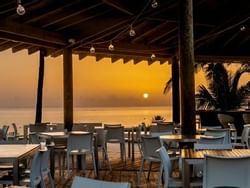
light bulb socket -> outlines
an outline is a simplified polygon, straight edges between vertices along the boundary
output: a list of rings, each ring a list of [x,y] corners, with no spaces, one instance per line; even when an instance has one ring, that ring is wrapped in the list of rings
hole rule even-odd
[[[18,5],[16,11],[18,15],[24,15],[26,13],[25,8],[21,5],[22,4],[18,2]]]
[[[137,34],[136,33],[132,26],[131,26],[129,31],[129,35],[132,37],[133,37]]]
[[[109,52],[110,51],[114,51],[114,45],[111,43],[113,42],[111,42],[108,47]]]
[[[158,2],[155,0],[153,0],[151,4],[152,8],[157,8],[158,6]]]
[[[156,56],[154,53],[153,54],[152,53],[150,57],[152,61],[155,60]]]
[[[92,45],[91,47],[90,49],[90,53],[93,53],[91,54],[95,53],[95,49]]]

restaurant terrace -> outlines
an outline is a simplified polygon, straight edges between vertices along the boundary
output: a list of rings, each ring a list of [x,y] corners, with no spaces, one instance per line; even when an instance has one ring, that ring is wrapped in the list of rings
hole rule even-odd
[[[194,75],[194,65],[206,63],[231,63],[250,64],[250,0],[233,1],[223,0],[219,1],[213,0],[92,0],[77,0],[73,1],[61,0],[0,0],[0,52],[11,48],[13,53],[23,50],[27,50],[27,56],[39,52],[40,58],[39,76],[37,90],[36,118],[35,123],[42,123],[42,101],[44,69],[46,57],[52,57],[63,56],[64,119],[61,133],[45,133],[49,130],[48,126],[37,136],[55,142],[58,137],[69,139],[71,134],[67,133],[74,130],[73,111],[73,85],[72,54],[77,54],[80,60],[88,56],[94,56],[97,61],[109,56],[113,64],[122,58],[124,65],[132,60],[134,65],[146,60],[149,66],[154,63],[171,64],[172,68],[172,75],[173,125],[181,125],[174,130],[184,137],[165,138],[162,134],[156,138],[169,142],[179,142],[181,150],[173,153],[180,154],[176,157],[182,158],[183,165],[179,167],[184,174],[180,186],[189,187],[189,167],[204,158],[206,153],[188,153],[181,149],[193,147],[193,143],[200,139],[199,135],[203,130],[197,130],[195,106]],[[137,129],[123,130],[129,138],[121,148],[121,154],[126,144],[131,159],[135,152],[138,157],[148,160],[145,153],[141,156],[136,143],[147,142],[145,138],[134,141]],[[18,149],[13,146],[13,155],[22,157],[34,155],[34,161],[39,160],[39,156],[36,152],[40,146],[34,141],[32,146],[27,146],[24,153],[15,153]],[[245,150],[234,150],[232,145],[224,147],[229,149],[223,156],[249,159],[250,152],[245,144]],[[16,157],[13,164],[14,175],[12,184],[19,184],[19,166],[20,158]],[[159,148],[156,161],[164,163],[165,150]],[[92,168],[90,178],[98,177],[98,165]],[[224,144],[231,144],[231,137],[225,142],[227,133],[222,133],[223,138],[219,142]],[[7,156],[0,156],[0,161],[10,162]],[[134,176],[137,180],[132,179],[132,187],[136,186],[138,178]],[[78,179],[74,187],[80,187],[80,182],[85,180]],[[47,147],[53,148],[52,153],[58,149],[53,144]],[[207,169],[211,158],[205,158]],[[92,141],[92,136],[96,138],[98,134],[88,134]],[[237,144],[237,137],[237,133],[232,138]],[[217,149],[217,154],[221,156],[223,151]],[[127,163],[133,166],[135,161],[131,160]],[[162,169],[166,172],[167,165],[162,165]],[[0,146],[1,152],[5,152],[5,147]],[[235,127],[230,127],[229,131],[234,131]],[[247,131],[242,125],[242,132]],[[98,162],[98,158],[90,162]],[[247,124],[244,118],[242,124]],[[90,146],[89,153],[93,152]],[[70,185],[73,176],[70,176]],[[124,183],[123,187],[130,186]],[[53,162],[50,167],[55,167]],[[249,171],[246,177],[250,177]],[[105,180],[104,174],[101,180]],[[80,133],[73,135],[77,137]],[[93,173],[96,167],[97,172]],[[166,179],[165,174],[162,179]],[[192,184],[201,186],[202,184]],[[207,174],[211,173],[208,169]]]

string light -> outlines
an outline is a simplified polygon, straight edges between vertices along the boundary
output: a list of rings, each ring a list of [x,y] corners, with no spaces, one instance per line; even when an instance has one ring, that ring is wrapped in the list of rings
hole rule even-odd
[[[92,45],[90,49],[90,53],[93,53],[91,54],[95,53],[95,49],[93,45]]]
[[[130,26],[129,34],[132,38],[133,37],[136,35],[135,31],[132,26],[133,25]]]
[[[112,41],[111,41],[108,47],[109,52],[110,51],[114,51],[114,45],[112,43]]]
[[[150,57],[152,61],[156,58],[156,55],[154,53],[150,55],[152,56]]]
[[[24,7],[22,6],[21,1],[22,0],[18,0],[17,3],[18,5],[16,11],[18,15],[24,15],[25,13],[26,12]]]
[[[151,4],[152,8],[157,8],[158,6],[158,2],[155,0],[153,0]]]
[[[245,26],[241,26],[240,29],[240,31],[245,31],[246,29],[246,27]]]

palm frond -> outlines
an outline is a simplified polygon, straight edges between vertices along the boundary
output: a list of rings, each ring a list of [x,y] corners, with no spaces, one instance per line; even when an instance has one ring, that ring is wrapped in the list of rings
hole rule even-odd
[[[201,102],[204,103],[208,102],[213,106],[216,108],[218,107],[216,106],[218,106],[216,101],[213,96],[207,89],[204,85],[203,85],[199,86],[199,87],[197,96],[202,99]]]
[[[167,94],[170,90],[172,87],[172,78],[171,78],[166,82],[165,87],[163,91],[163,94]]]

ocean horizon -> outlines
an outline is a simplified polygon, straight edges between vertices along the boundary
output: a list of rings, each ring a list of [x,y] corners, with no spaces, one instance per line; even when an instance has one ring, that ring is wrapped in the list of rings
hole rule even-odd
[[[124,127],[128,127],[135,126],[143,122],[147,124],[151,123],[153,116],[160,115],[164,117],[166,121],[172,121],[172,106],[144,106],[142,107],[74,107],[74,123],[89,122],[115,123],[121,123]],[[34,123],[35,119],[35,108],[0,108],[0,125],[9,125],[12,123],[16,123],[19,131],[22,131],[23,125]],[[43,107],[43,115],[42,122],[63,123],[63,108],[51,107]]]

